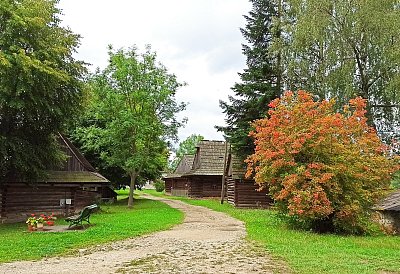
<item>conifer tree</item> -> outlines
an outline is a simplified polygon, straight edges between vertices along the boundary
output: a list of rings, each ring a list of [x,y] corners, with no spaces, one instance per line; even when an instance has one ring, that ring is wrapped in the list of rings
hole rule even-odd
[[[234,92],[235,96],[230,96],[228,102],[220,101],[220,105],[226,115],[226,127],[217,126],[218,130],[223,132],[228,141],[232,144],[232,148],[239,157],[244,158],[253,152],[254,145],[252,140],[248,135],[251,130],[251,122],[265,116],[269,102],[281,94],[281,84],[280,53],[269,51],[273,38],[277,39],[281,36],[279,24],[279,19],[282,7],[282,0],[275,1],[259,0],[250,0],[252,4],[252,9],[249,14],[244,16],[247,22],[246,26],[241,31],[248,44],[243,44],[243,53],[247,59],[246,63],[247,65],[243,72],[239,74],[241,78],[241,82],[236,84],[231,88]]]

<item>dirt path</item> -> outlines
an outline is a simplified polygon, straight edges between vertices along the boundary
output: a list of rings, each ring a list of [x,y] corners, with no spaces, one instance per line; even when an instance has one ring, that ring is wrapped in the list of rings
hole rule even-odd
[[[9,263],[0,265],[0,273],[117,273],[244,273],[248,274],[255,273],[288,273],[286,269],[271,259],[262,249],[250,245],[244,238],[246,233],[243,223],[222,213],[215,212],[206,208],[189,205],[179,201],[147,196],[146,198],[161,200],[171,206],[185,212],[184,222],[170,230],[151,234],[143,237],[121,241],[84,250],[80,250],[79,256],[49,258],[38,261],[25,261]]]

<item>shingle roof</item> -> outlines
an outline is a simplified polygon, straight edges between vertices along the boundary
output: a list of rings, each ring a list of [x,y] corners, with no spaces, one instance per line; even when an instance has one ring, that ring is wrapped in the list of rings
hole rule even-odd
[[[184,155],[178,164],[174,172],[166,175],[162,177],[165,178],[178,178],[180,177],[187,172],[190,171],[193,165],[193,162],[195,155]]]
[[[184,155],[178,165],[174,172],[176,174],[183,174],[191,170],[195,156],[196,155]]]
[[[375,205],[375,209],[380,210],[399,211],[400,211],[400,190],[398,190],[393,192],[388,196],[380,203],[376,206]]]
[[[186,172],[185,176],[201,175],[223,175],[224,169],[224,162],[226,146],[224,141],[217,141],[201,140],[197,146],[197,151],[194,160],[192,169],[187,173]]]
[[[81,171],[50,171],[48,176],[44,181],[48,183],[108,183],[109,181],[104,177],[98,173],[97,172]]]
[[[230,153],[228,157],[228,160],[227,165],[229,165],[228,168],[228,176],[232,176],[235,179],[242,179],[245,177],[246,171],[246,164],[238,157],[231,153]]]

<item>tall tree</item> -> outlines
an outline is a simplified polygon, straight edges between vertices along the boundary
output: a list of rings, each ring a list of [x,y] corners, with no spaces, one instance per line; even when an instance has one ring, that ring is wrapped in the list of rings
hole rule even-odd
[[[176,151],[176,154],[171,164],[171,169],[174,171],[184,155],[194,155],[196,152],[196,146],[200,141],[204,139],[205,138],[201,135],[192,134],[183,141],[179,143],[178,148]]]
[[[338,107],[342,106],[351,98],[358,96],[368,100],[367,106],[369,123],[375,126],[382,136],[389,132],[400,131],[399,114],[400,94],[397,89],[400,82],[400,18],[400,9],[398,0],[384,0],[380,1],[370,0],[340,1],[290,0],[291,13],[286,14],[294,23],[286,26],[285,31],[291,39],[291,43],[285,55],[285,61],[288,80],[286,84],[291,90],[304,89],[311,90],[322,98],[336,98]]]
[[[282,88],[281,51],[270,48],[273,38],[277,39],[281,39],[280,21],[280,17],[283,7],[282,0],[273,1],[263,0],[251,0],[252,8],[248,16],[244,16],[247,22],[246,26],[241,31],[248,44],[243,45],[243,52],[247,59],[247,67],[244,72],[239,74],[241,78],[241,82],[235,84],[233,89],[235,96],[229,97],[229,102],[220,101],[220,105],[226,115],[226,120],[227,126],[216,128],[224,133],[227,139],[232,145],[233,150],[242,158],[244,158],[252,153],[254,146],[252,140],[248,136],[251,129],[251,122],[264,116],[268,108],[268,103],[281,94]]]
[[[186,104],[178,104],[175,99],[176,91],[181,85],[173,74],[168,73],[167,69],[161,64],[156,62],[156,54],[148,47],[145,53],[139,54],[135,48],[115,51],[110,46],[109,57],[109,65],[104,71],[95,73],[90,82],[92,93],[88,110],[90,122],[85,126],[78,127],[75,131],[75,137],[81,140],[85,147],[98,152],[107,165],[121,168],[130,178],[130,190],[128,206],[132,208],[133,200],[133,193],[137,179],[160,173],[166,165],[168,156],[167,141],[171,139],[176,139],[177,131],[182,124],[176,117],[176,113],[184,109]]]
[[[80,104],[82,84],[81,80],[85,72],[84,64],[74,59],[73,54],[78,45],[79,37],[68,29],[60,26],[60,10],[56,7],[58,0],[1,0],[0,5],[0,181],[9,176],[17,176],[21,179],[31,180],[45,176],[45,170],[61,162],[63,157],[57,145],[56,133],[63,130],[65,123],[73,117]]]
[[[262,187],[268,186],[269,192],[273,197],[279,210],[291,217],[298,224],[304,224],[319,231],[333,231],[349,233],[362,233],[366,231],[372,208],[382,197],[389,186],[391,174],[398,169],[398,158],[392,158],[387,146],[383,145],[374,129],[367,125],[365,114],[366,101],[360,97],[351,100],[344,108],[342,113],[336,113],[334,100],[314,101],[312,95],[302,90],[296,93],[288,92],[280,99],[276,99],[270,103],[269,117],[255,121],[255,131],[251,133],[255,137],[256,147],[255,153],[248,158],[248,175],[255,173],[255,180]]]

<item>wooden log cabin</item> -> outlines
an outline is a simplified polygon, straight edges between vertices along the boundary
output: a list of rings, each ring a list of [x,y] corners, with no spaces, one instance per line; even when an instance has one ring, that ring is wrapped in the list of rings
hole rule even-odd
[[[176,196],[186,196],[199,198],[206,197],[219,197],[221,192],[222,178],[224,167],[225,143],[224,141],[214,141],[204,140],[199,142],[196,148],[196,152],[194,156],[187,156],[182,159],[175,172],[164,177],[166,188],[166,192]]]
[[[74,145],[64,136],[59,135],[59,140],[62,148],[68,159],[62,169],[49,171],[47,179],[29,183],[16,180],[4,182],[0,185],[0,222],[16,222],[25,220],[31,214],[48,214],[53,213],[57,215],[67,216],[80,210],[84,207],[97,201],[102,197],[99,191],[92,191],[86,190],[95,188],[100,191],[102,188],[108,188],[109,181],[97,172]]]
[[[174,172],[163,177],[165,184],[165,192],[174,196],[188,196],[188,188],[189,178],[182,176],[186,173],[190,171],[193,165],[194,155],[184,155],[181,160],[178,164]]]
[[[200,198],[207,197],[218,197],[221,195],[222,185],[222,180],[224,168],[226,145],[225,141],[219,141],[201,140],[196,148],[196,152],[193,163],[192,169],[183,176],[188,178],[188,196]]]
[[[268,190],[266,189],[259,190],[259,186],[255,182],[253,179],[246,179],[245,176],[246,170],[243,163],[236,157],[231,153],[229,153],[227,159],[225,178],[226,184],[226,196],[227,202],[231,204],[236,207],[245,208],[267,208],[272,204],[272,200],[270,196],[268,196]]]

